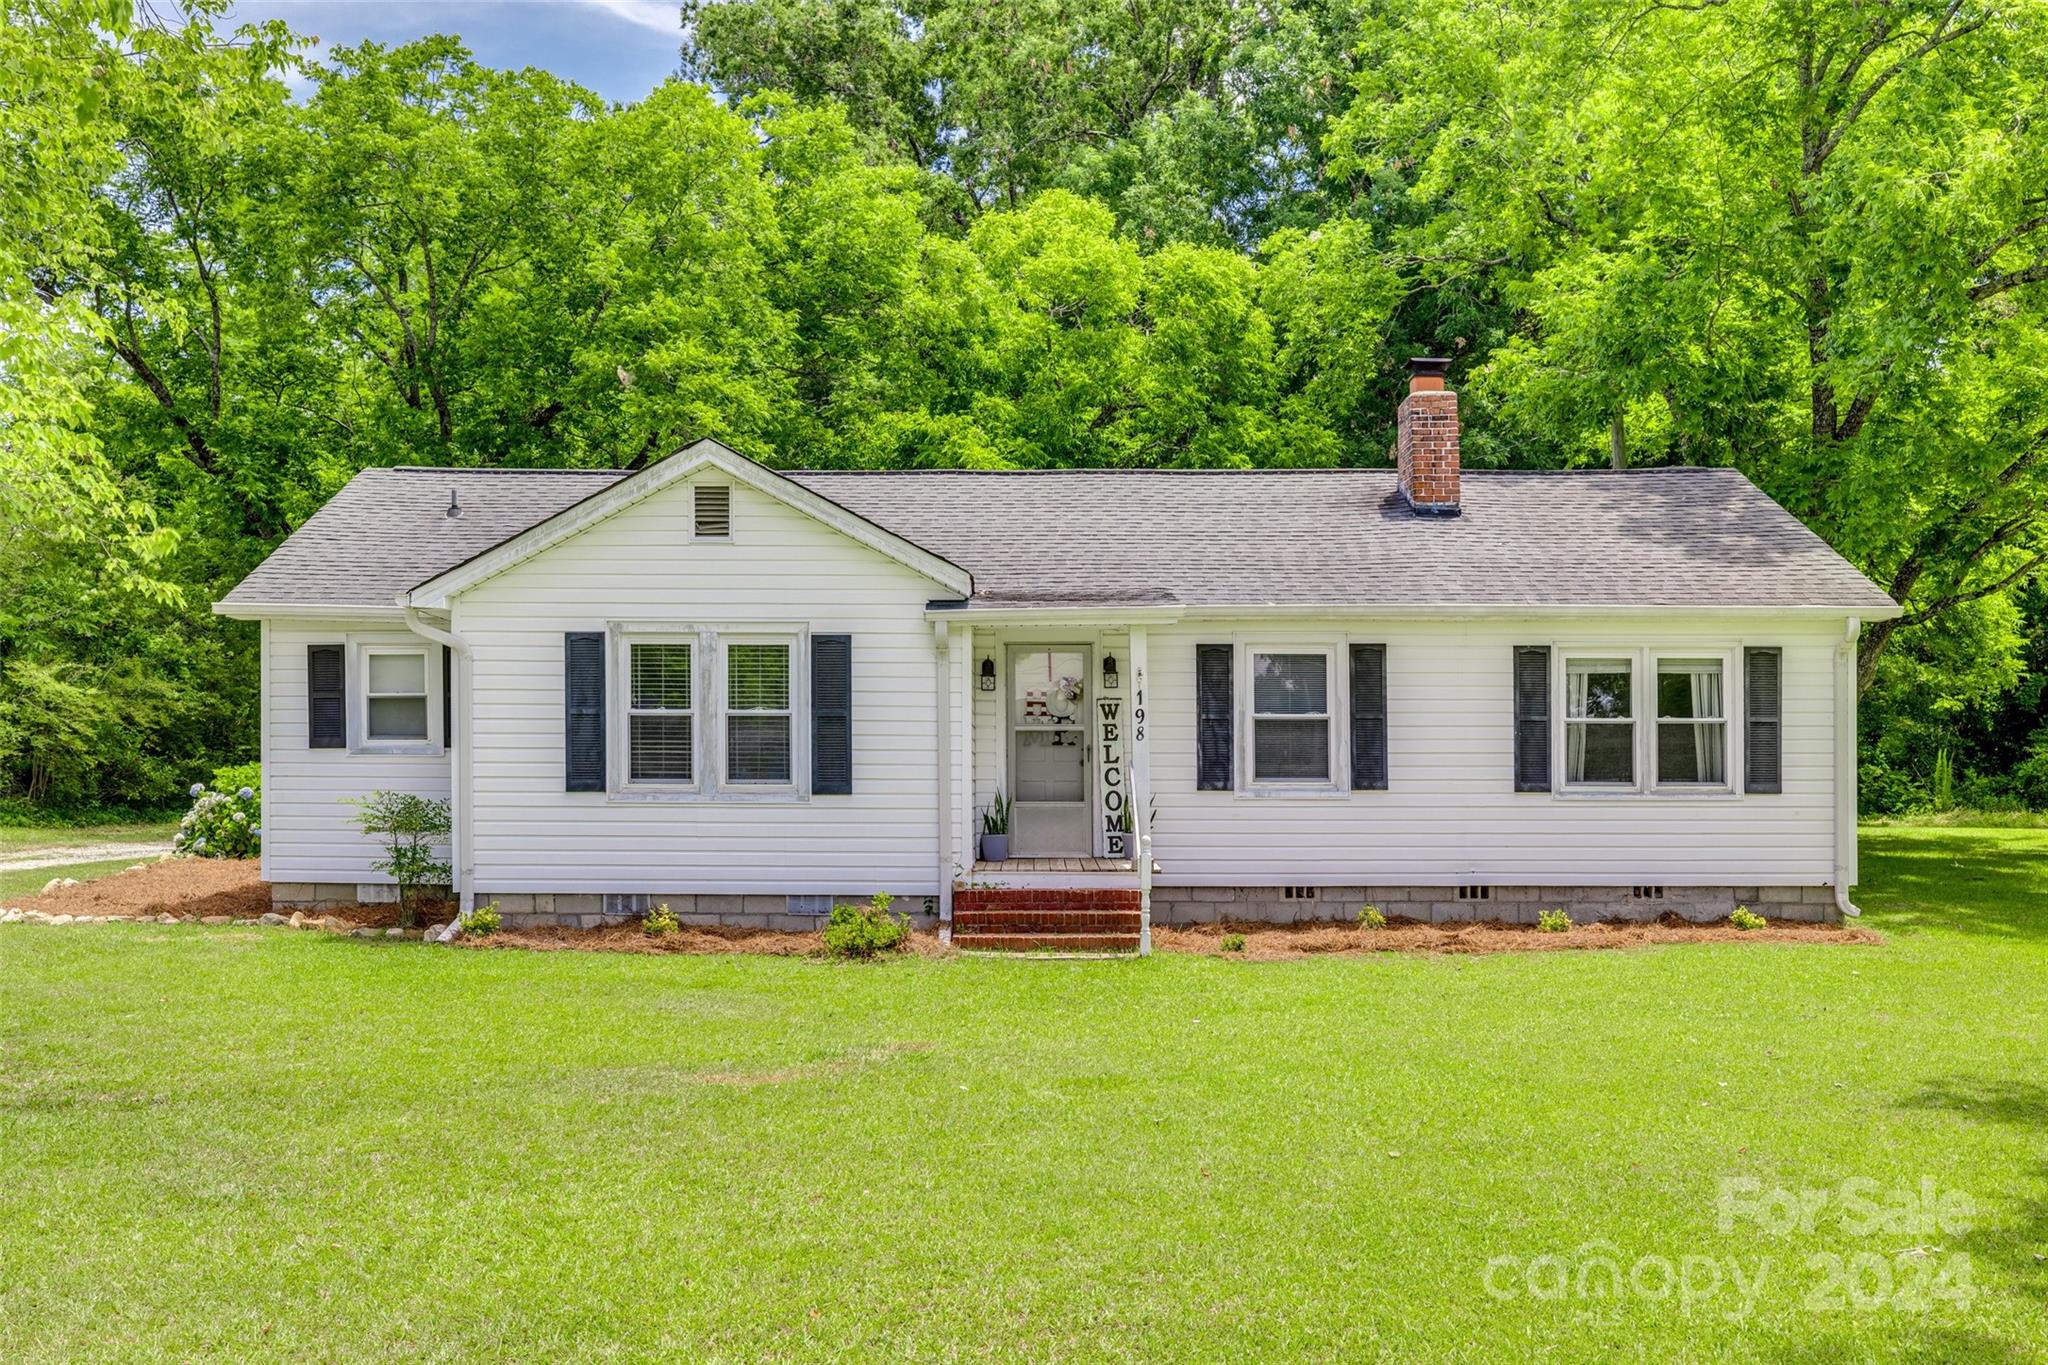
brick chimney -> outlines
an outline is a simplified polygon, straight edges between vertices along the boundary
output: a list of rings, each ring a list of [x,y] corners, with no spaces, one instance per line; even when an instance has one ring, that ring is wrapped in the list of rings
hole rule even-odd
[[[1456,516],[1460,511],[1460,431],[1456,393],[1446,389],[1443,376],[1451,362],[1445,358],[1419,357],[1409,360],[1410,390],[1398,409],[1396,454],[1400,492],[1417,515]]]

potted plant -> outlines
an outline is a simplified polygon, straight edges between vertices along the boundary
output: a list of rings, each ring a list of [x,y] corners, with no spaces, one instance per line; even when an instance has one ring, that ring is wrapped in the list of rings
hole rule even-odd
[[[1007,860],[1009,852],[1009,804],[999,789],[984,810],[981,843],[981,857],[984,862],[999,862]]]

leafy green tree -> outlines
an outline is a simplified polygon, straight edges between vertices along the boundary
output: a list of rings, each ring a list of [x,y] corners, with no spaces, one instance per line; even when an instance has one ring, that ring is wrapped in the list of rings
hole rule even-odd
[[[1355,99],[1331,134],[1340,172],[1379,179],[1406,219],[1394,241],[1426,283],[1476,282],[1515,312],[1515,333],[1475,363],[1476,390],[1506,430],[1566,461],[1668,459],[1738,464],[1876,576],[1908,610],[1866,632],[1860,673],[1866,687],[1895,632],[2009,590],[2048,557],[2048,413],[2042,309],[2048,306],[2047,8],[1985,0],[1825,0],[1646,7],[1617,0],[1520,0],[1507,24],[1475,0],[1431,0],[1375,33]]]
[[[926,203],[939,220],[964,225],[985,208],[1019,206],[1040,189],[1065,188],[1111,203],[1121,224],[1148,243],[1248,244],[1281,225],[1308,226],[1326,216],[1333,188],[1324,182],[1321,137],[1326,120],[1349,100],[1356,31],[1376,7],[1372,0],[1284,0],[1258,7],[1208,0],[1131,5],[1110,0],[923,0],[908,6],[869,0],[684,0],[685,73],[738,97],[779,90],[808,106],[835,101],[878,153],[916,167],[927,176]]]

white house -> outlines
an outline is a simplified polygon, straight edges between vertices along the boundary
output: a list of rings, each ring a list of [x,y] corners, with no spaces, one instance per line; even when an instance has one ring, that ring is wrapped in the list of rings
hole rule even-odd
[[[1860,624],[1897,614],[1892,600],[1735,471],[1460,472],[1456,399],[1436,362],[1419,362],[1399,419],[1398,469],[775,472],[706,441],[640,472],[397,468],[363,471],[215,608],[262,623],[263,869],[280,906],[388,896],[345,798],[398,788],[451,800],[457,889],[465,906],[494,898],[506,914],[588,923],[666,902],[688,919],[811,924],[836,901],[881,892],[981,943],[1130,947],[1158,920],[1354,917],[1363,902],[1426,919],[1527,919],[1553,905],[1579,916],[1724,915],[1740,902],[1780,917],[1834,918],[1856,876],[1853,652]],[[982,861],[977,835],[998,794],[1012,802],[1008,861]]]

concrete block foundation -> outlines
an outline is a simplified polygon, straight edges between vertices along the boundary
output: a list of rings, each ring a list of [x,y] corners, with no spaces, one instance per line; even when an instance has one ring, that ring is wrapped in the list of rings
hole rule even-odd
[[[1284,887],[1155,887],[1152,892],[1152,919],[1155,924],[1174,925],[1238,921],[1284,923],[1355,919],[1365,905],[1374,905],[1386,915],[1433,923],[1497,921],[1512,924],[1534,924],[1542,911],[1561,907],[1577,923],[1611,920],[1652,921],[1669,913],[1696,923],[1725,920],[1739,905],[1772,920],[1836,923],[1841,917],[1830,886],[1718,886],[1710,887],[1502,886],[1473,888],[1401,886],[1317,887],[1306,897],[1292,896]]]

